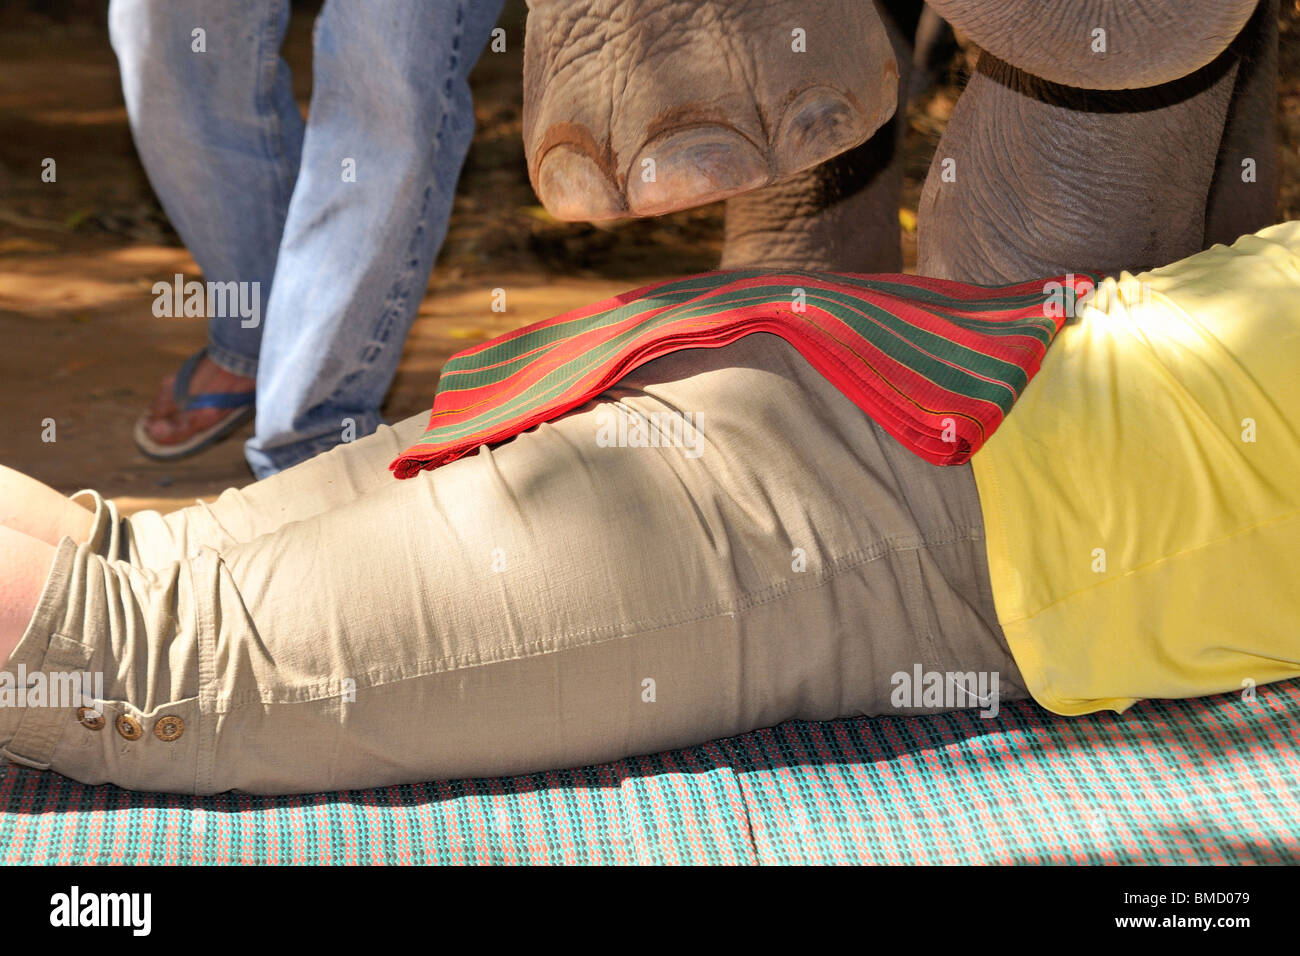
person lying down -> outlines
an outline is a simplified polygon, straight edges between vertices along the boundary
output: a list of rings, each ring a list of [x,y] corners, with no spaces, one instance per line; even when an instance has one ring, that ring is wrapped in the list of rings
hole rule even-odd
[[[1300,675],[1300,222],[1285,223],[1150,272],[1106,279],[1076,307],[1007,414],[993,414],[969,462],[937,466],[943,448],[907,434],[902,416],[864,414],[860,395],[780,334],[756,330],[727,344],[673,350],[628,369],[589,400],[431,469],[424,414],[205,504],[124,518],[93,490],[67,498],[11,470],[0,481],[0,650],[8,696],[0,710],[0,754],[89,783],[171,792],[304,792],[566,768],[685,746],[790,720],[919,713],[965,705],[993,714],[999,701],[1028,697],[1061,715],[1125,709],[1139,699],[1212,695]],[[103,692],[87,706],[17,706],[22,687],[68,671],[99,676]],[[664,441],[633,440],[647,426]],[[953,326],[978,325],[956,311]]]

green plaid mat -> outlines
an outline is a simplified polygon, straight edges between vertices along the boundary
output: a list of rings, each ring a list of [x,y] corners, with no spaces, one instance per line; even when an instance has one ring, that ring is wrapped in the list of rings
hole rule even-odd
[[[1007,704],[993,721],[965,712],[930,717],[798,722],[689,749],[589,768],[505,779],[433,783],[360,792],[265,798],[233,794],[195,799],[83,786],[51,774],[12,767],[0,771],[0,855],[6,863],[785,863],[889,862],[1300,863],[1300,680],[1260,688],[1253,700],[1234,695],[1179,702],[1143,702],[1125,714],[1059,718],[1027,703]]]

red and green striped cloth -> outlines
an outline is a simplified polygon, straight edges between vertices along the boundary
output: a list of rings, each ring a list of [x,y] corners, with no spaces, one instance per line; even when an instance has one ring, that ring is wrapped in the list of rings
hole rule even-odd
[[[389,466],[399,479],[454,460],[485,444],[499,443],[592,399],[642,363],[680,349],[721,347],[755,331],[773,333],[788,341],[824,376],[903,445],[937,466],[964,463],[993,433],[1040,366],[1044,354],[1080,296],[1096,285],[1100,277],[1080,272],[994,288],[902,274],[861,275],[742,271],[703,274],[649,286],[513,331],[454,355],[444,367],[427,432]]]

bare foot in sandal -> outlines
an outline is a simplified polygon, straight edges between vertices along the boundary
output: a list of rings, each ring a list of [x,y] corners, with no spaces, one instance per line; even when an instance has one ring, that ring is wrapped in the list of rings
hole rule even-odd
[[[237,427],[251,415],[251,404],[232,407],[195,407],[183,409],[178,406],[175,392],[178,373],[171,373],[163,379],[148,410],[137,423],[137,442],[146,453],[159,457],[181,457],[199,450],[225,434],[212,434],[221,431],[224,422]],[[203,354],[194,366],[186,394],[193,396],[216,394],[234,396],[251,395],[255,387],[255,379],[228,372]]]

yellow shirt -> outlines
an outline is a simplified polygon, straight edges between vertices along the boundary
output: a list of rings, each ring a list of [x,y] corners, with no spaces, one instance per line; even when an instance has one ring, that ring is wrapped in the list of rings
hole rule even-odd
[[[1050,348],[1041,369],[1004,423],[972,461],[985,516],[990,570],[998,617],[1029,690],[1040,704],[1062,715],[1128,707],[1140,698],[1204,696],[1300,675],[1300,221],[1293,220],[1147,273],[1106,280]]]

